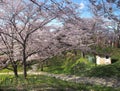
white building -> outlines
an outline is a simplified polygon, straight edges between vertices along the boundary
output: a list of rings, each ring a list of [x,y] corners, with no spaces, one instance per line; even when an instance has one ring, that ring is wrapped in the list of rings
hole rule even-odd
[[[106,65],[111,64],[111,58],[109,56],[103,57],[101,57],[97,55],[96,58],[96,64],[99,65]]]

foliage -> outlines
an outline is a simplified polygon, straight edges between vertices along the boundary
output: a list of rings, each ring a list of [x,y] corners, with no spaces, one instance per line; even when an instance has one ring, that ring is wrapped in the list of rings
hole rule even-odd
[[[0,84],[0,90],[5,91],[28,91],[33,90],[37,91],[35,90],[40,91],[92,91],[90,90],[97,91],[119,91],[119,89],[117,89],[109,87],[95,86],[88,84],[81,84],[69,82],[64,81],[49,77],[45,76],[35,75],[29,75],[25,81],[24,79],[21,75],[19,78],[14,78],[11,74],[10,76],[6,75],[1,75],[0,82],[1,86]]]
[[[101,53],[104,53],[105,51],[105,49],[108,53],[111,52],[111,59],[114,60],[112,59],[116,60],[114,59],[118,60],[117,62],[110,64],[112,65],[107,65],[95,66],[95,64],[94,64],[86,59],[87,58],[80,58],[79,59],[80,55],[79,56],[75,56],[70,58],[69,56],[63,57],[57,57],[57,59],[55,58],[50,61],[48,61],[52,64],[47,67],[46,66],[44,71],[55,73],[73,74],[75,75],[86,76],[104,77],[119,77],[120,75],[120,60],[119,62],[120,58],[119,59],[120,55],[120,49],[116,48],[107,47],[109,48],[104,49],[106,48],[100,50],[100,48],[96,49]]]
[[[120,60],[120,48],[114,48],[112,51],[111,57],[114,59],[118,60],[119,62]]]
[[[72,65],[77,61],[73,59],[75,58],[70,56],[69,57],[68,56],[62,66],[64,74],[65,73],[70,73],[70,71],[72,67]]]
[[[120,61],[120,48],[116,48],[108,46],[109,47],[105,47],[95,46],[97,47],[93,46],[95,47],[92,46],[92,49],[96,49],[94,50],[99,54],[107,54],[105,55],[109,54],[111,57],[111,59],[115,59],[119,61]]]
[[[89,71],[87,72],[88,74],[86,75],[90,76],[101,77],[120,77],[120,61],[117,62],[113,64],[107,65],[98,66],[94,67]]]
[[[81,76],[85,74],[86,74],[87,71],[91,69],[92,65],[93,66],[95,65],[93,63],[88,61],[88,60],[84,58],[82,58],[78,59],[72,66],[71,69],[70,73],[71,71],[71,74],[81,75]]]
[[[81,75],[81,76],[85,74],[87,71],[88,69],[89,71],[91,67],[94,66],[94,63],[93,63],[89,61],[85,58],[80,58],[80,55],[74,55],[73,57],[73,54],[69,52],[66,54],[68,55],[62,56],[57,56],[52,58],[48,60],[49,62],[49,66],[45,67],[47,66],[44,67],[44,71],[55,73],[60,74],[60,73],[69,74]],[[81,54],[80,52],[79,54]],[[69,53],[69,56],[68,54]]]
[[[63,56],[58,55],[60,56],[55,56],[49,59],[47,59],[45,64],[44,65],[44,71],[54,73],[63,73],[63,70],[62,65],[65,60],[65,57]]]
[[[4,73],[11,72],[11,71],[7,69],[3,69],[1,70],[0,71],[2,73]]]
[[[100,53],[104,53],[102,52],[107,53],[108,53],[112,52],[112,48],[110,47],[104,47],[98,46],[97,48],[96,46],[96,51]]]
[[[0,70],[0,74],[1,73],[14,72],[11,70],[10,69],[12,69],[11,65],[8,65],[8,68],[11,68],[9,69],[5,68]],[[22,64],[19,64],[17,68],[18,72],[22,72],[23,71]],[[28,71],[28,68],[27,69]]]

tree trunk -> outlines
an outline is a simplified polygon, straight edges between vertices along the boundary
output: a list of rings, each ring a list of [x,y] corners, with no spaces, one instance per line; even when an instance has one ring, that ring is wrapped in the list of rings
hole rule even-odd
[[[115,42],[115,48],[118,48],[119,42],[117,39]]]
[[[118,35],[118,48],[120,48],[120,35]]]
[[[17,66],[16,63],[13,67],[13,69],[15,77],[18,77],[18,73]]]
[[[95,66],[97,66],[96,59],[97,61],[95,53],[94,55],[94,58]]]
[[[81,57],[85,58],[85,54],[82,50],[81,55]]]
[[[43,61],[41,64],[41,71],[43,71]]]
[[[23,72],[25,80],[27,76],[27,69],[26,65],[27,67],[26,62],[26,46],[24,44],[23,49]]]
[[[74,52],[75,56],[77,56],[77,51],[75,49]]]

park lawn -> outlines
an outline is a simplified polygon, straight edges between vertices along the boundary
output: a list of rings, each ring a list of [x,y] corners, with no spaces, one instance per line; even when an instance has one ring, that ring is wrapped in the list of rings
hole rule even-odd
[[[35,91],[120,91],[120,89],[116,88],[106,87],[100,86],[96,86],[88,84],[81,84],[69,82],[63,81],[52,77],[37,75],[29,75],[26,80],[22,78],[24,77],[21,75],[20,74],[19,78],[16,78],[12,75],[0,75],[0,91],[28,91],[32,90]]]

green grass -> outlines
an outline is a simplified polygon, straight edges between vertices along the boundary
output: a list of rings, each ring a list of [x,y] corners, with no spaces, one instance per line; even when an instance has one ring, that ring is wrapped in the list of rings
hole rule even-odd
[[[63,73],[63,68],[60,66],[52,66],[48,67],[44,67],[44,71],[51,73],[60,74],[65,73],[64,71]]]
[[[14,72],[13,71],[6,68],[2,69],[1,68],[0,73]],[[20,64],[18,64],[18,68],[17,68],[20,73],[23,69],[22,65]],[[10,63],[8,66],[8,68],[13,69]]]
[[[10,75],[11,76],[5,75],[0,75],[0,91],[31,91],[29,90],[37,91],[120,91],[120,89],[116,88],[106,87],[100,86],[96,86],[88,84],[80,84],[69,82],[64,81],[60,80],[50,77],[38,75],[37,76],[35,75],[31,75],[30,77],[30,74],[26,80],[25,81],[21,75],[19,78],[15,78],[14,76]]]
[[[74,58],[64,58],[67,60],[61,61],[61,63],[60,65],[58,60],[54,60],[55,61],[51,60],[49,61],[52,63],[54,63],[46,67],[44,67],[44,71],[52,73],[61,74],[61,73],[68,74],[72,74],[76,75],[85,76],[83,75],[88,73],[85,73],[89,70],[90,70],[91,67],[95,66],[95,64],[89,61],[85,58],[78,58],[72,57]],[[57,62],[58,61],[58,64]]]
[[[10,70],[6,69],[1,69],[0,72],[1,73],[13,72]]]
[[[86,72],[88,73],[87,76],[91,76],[100,77],[111,77],[115,78],[113,77],[117,78],[115,77],[119,78],[120,76],[120,61],[117,62],[109,65],[104,65],[93,67],[90,71]]]

